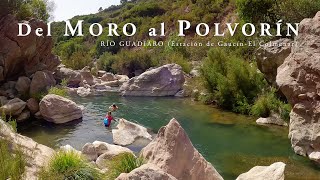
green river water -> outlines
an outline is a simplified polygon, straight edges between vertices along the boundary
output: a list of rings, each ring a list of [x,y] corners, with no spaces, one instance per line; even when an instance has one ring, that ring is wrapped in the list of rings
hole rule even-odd
[[[112,134],[110,129],[106,129],[102,124],[102,120],[105,115],[107,109],[112,103],[116,103],[121,109],[113,115],[118,118],[123,118],[140,124],[151,129],[155,134],[160,127],[165,125],[174,117],[177,119],[186,131],[194,145],[205,158],[214,165],[214,166],[225,179],[234,179],[240,174],[247,171],[254,166],[259,165],[269,165],[277,161],[281,161],[287,164],[286,171],[286,179],[320,179],[320,168],[313,164],[306,158],[295,155],[291,149],[290,141],[287,137],[288,131],[286,127],[268,126],[260,126],[255,124],[255,119],[248,117],[222,111],[212,107],[199,104],[188,99],[168,98],[132,97],[121,97],[115,94],[109,94],[108,96],[83,98],[73,98],[74,101],[84,106],[86,110],[84,114],[83,121],[65,125],[55,126],[51,124],[35,121],[27,125],[20,126],[18,131],[22,134],[32,138],[36,141],[54,148],[68,144],[80,150],[85,143],[97,140],[112,143]],[[140,151],[143,145],[138,142],[128,147],[136,152]]]

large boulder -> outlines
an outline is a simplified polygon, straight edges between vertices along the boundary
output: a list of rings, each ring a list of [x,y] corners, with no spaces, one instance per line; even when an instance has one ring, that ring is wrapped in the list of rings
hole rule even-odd
[[[53,123],[58,124],[66,123],[74,120],[78,120],[82,118],[82,109],[74,102],[70,100],[60,96],[52,94],[48,94],[50,95],[47,95],[41,100],[39,104],[41,116],[46,120]]]
[[[35,99],[35,98],[31,98],[27,100],[27,104],[26,104],[31,113],[34,114],[39,111],[39,104],[38,100]]]
[[[279,114],[276,114],[274,113],[269,116],[271,117],[264,118],[262,117],[256,120],[256,123],[262,125],[267,125],[269,124],[283,126],[288,126],[288,124],[283,120]]]
[[[276,86],[276,82],[277,70],[278,67],[283,64],[284,60],[288,57],[291,52],[291,48],[293,41],[289,39],[280,39],[275,41],[269,42],[258,49],[256,54],[257,60],[257,64],[259,69],[264,75],[267,81],[271,84]]]
[[[204,157],[195,149],[183,128],[180,125],[176,119],[172,119],[167,126],[162,127],[159,131],[157,137],[148,145],[142,149],[141,154],[146,160],[147,162],[155,165],[165,172],[172,175],[177,179],[181,179],[196,180],[200,179],[213,180],[219,180],[223,179],[220,175],[210,163],[206,161]]]
[[[22,95],[27,95],[29,93],[29,89],[30,87],[31,81],[28,77],[23,76],[19,77],[19,78],[16,84],[15,85],[15,89]]]
[[[285,175],[284,174],[286,164],[285,164],[281,162],[277,162],[269,166],[256,166],[251,169],[247,172],[240,175],[238,177],[236,180],[284,180]]]
[[[13,15],[6,15],[0,19],[0,81],[5,80],[16,79],[21,76],[25,76],[29,77],[36,72],[45,70],[54,71],[60,63],[60,59],[56,56],[52,54],[53,42],[51,36],[43,36],[39,37],[34,33],[30,33],[30,35],[23,37],[17,36],[18,32],[17,26],[18,22]],[[24,22],[31,26],[32,29],[41,28],[44,30],[43,34],[47,34],[47,27],[46,23],[40,20],[32,19]]]
[[[61,66],[59,66],[55,72],[54,75],[55,79],[60,80],[60,81],[64,79],[66,80],[68,85],[74,87],[78,87],[80,82],[81,82],[81,75],[79,71],[74,70]]]
[[[107,168],[107,166],[106,161],[110,160],[114,157],[122,153],[132,153],[133,155],[133,152],[129,149],[128,148],[110,144],[104,142],[96,141],[92,143],[93,146],[90,145],[90,148],[94,148],[95,152],[97,155],[97,156],[96,160],[92,158],[94,157],[92,156],[90,156],[93,160],[95,160],[96,164],[99,167],[97,168],[103,169]],[[89,154],[93,155],[92,154],[92,149],[91,152],[90,153],[83,153],[88,157]]]
[[[295,39],[297,46],[294,46],[290,55],[286,58],[284,63],[278,68],[278,73],[276,81],[282,92],[286,97],[293,108],[290,114],[289,136],[293,148],[296,153],[304,156],[308,156],[312,155],[312,159],[320,163],[320,158],[315,160],[314,154],[320,151],[320,72],[320,35],[319,31],[320,27],[320,13],[319,11],[313,19],[305,19],[300,23],[299,30],[299,34]]]
[[[93,75],[92,75],[90,70],[89,67],[84,67],[80,72],[81,77],[81,81],[80,86],[81,86],[85,87],[83,86],[87,85],[91,86],[95,84],[95,79]]]
[[[110,73],[107,73],[103,74],[103,76],[101,78],[102,81],[108,81],[106,82],[110,81],[113,81],[117,80],[116,76],[114,74]]]
[[[5,114],[6,115],[10,115],[15,116],[21,114],[24,109],[26,106],[26,102],[25,102],[18,98],[14,98],[16,99],[13,99],[9,101],[4,105],[0,107],[0,112]]]
[[[176,178],[160,169],[156,166],[152,164],[145,164],[135,169],[129,173],[124,173],[120,174],[120,176],[115,179],[117,180],[139,180],[137,179],[146,180],[177,180]]]
[[[53,73],[49,71],[37,71],[33,76],[30,87],[30,94],[31,96],[36,95],[40,93],[42,93],[48,90],[50,87],[55,85],[56,83],[56,82],[53,76]]]
[[[185,79],[181,66],[174,64],[169,64],[147,71],[143,73],[137,77],[132,78],[128,81],[123,84],[120,89],[122,91],[122,95],[127,96],[173,96],[182,89]]]
[[[113,136],[113,140],[114,144],[116,144],[124,146],[131,144],[137,139],[140,138],[146,139],[151,141],[152,140],[152,136],[148,133],[147,128],[146,128],[142,126],[128,121],[124,119],[120,119],[118,125],[117,124],[117,129],[113,129],[112,132]]]
[[[0,139],[4,139],[8,141],[11,148],[11,149],[15,148],[19,148],[23,153],[25,155],[26,161],[26,168],[24,173],[23,180],[37,180],[38,178],[39,172],[43,166],[44,167],[48,162],[48,161],[54,153],[54,150],[46,146],[37,143],[30,138],[21,135],[14,132],[5,122],[0,119]]]

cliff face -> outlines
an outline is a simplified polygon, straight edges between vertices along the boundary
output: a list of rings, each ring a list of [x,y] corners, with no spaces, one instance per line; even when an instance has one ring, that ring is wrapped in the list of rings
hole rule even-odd
[[[45,37],[47,36],[39,37],[35,35],[34,31],[29,35],[25,37],[18,37],[18,22],[13,15],[5,15],[0,20],[0,82],[11,80],[16,80],[20,76],[26,76],[30,77],[36,72],[45,70],[54,71],[60,63],[59,58],[51,53],[53,42],[51,37]],[[47,28],[46,24],[42,21],[34,19],[29,20],[31,21],[24,21],[31,26],[32,30],[34,30],[39,27],[43,29],[45,35],[47,32]]]
[[[298,154],[306,156],[315,161],[320,162],[320,13],[319,11],[313,19],[305,19],[300,23],[299,34],[295,39],[297,46],[293,47],[291,54],[287,57],[282,65],[278,68],[278,72],[276,80],[278,86],[293,107],[290,117],[290,126],[289,135],[293,149]]]

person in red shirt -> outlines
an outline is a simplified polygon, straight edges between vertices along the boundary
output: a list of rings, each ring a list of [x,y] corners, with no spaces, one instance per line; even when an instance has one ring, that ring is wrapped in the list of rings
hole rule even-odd
[[[104,123],[105,127],[109,127],[111,124],[112,120],[114,120],[114,118],[112,116],[110,111],[109,111],[104,119]]]

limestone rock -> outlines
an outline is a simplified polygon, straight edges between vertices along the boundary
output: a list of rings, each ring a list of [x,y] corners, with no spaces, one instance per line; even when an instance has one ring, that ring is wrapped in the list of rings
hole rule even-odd
[[[95,147],[92,143],[87,143],[82,147],[82,151],[81,151],[83,155],[87,157],[88,161],[96,161],[97,157],[98,159],[98,154]]]
[[[73,70],[69,68],[63,67],[58,67],[54,74],[55,79],[61,80],[65,79],[67,82],[68,86],[77,87],[78,87],[81,81],[81,75],[79,71]]]
[[[129,173],[124,173],[120,174],[120,176],[115,179],[117,180],[158,180],[177,180],[176,178],[169,174],[163,171],[156,166],[152,164],[145,164],[135,169]]]
[[[107,142],[95,141],[92,143],[96,149],[98,157],[99,156],[103,154],[108,152],[110,154],[114,154],[116,155],[121,153],[126,152],[132,153],[133,152],[129,149],[125,147],[120,146],[106,143]]]
[[[280,40],[273,41],[266,44],[258,49],[256,54],[257,60],[257,64],[260,71],[264,74],[267,81],[271,84],[276,85],[277,68],[281,65],[283,64],[284,60],[288,57],[291,52],[291,43],[293,43],[293,41],[289,39],[278,39]],[[267,44],[276,44],[272,46],[271,46]]]
[[[279,67],[276,81],[281,90],[293,108],[290,114],[289,136],[293,148],[296,153],[300,155],[307,156],[315,152],[320,151],[320,73],[320,36],[319,32],[320,26],[320,13],[319,11],[313,19],[304,19],[299,26],[299,35],[294,39],[298,46],[294,46],[290,55],[286,58],[284,63]]]
[[[90,69],[87,67],[84,68],[80,71],[81,79],[82,86],[85,86],[83,85],[88,84],[90,86],[94,85],[95,83],[95,79],[93,75],[91,73]]]
[[[30,87],[30,94],[31,96],[36,95],[43,92],[47,91],[50,87],[55,85],[56,83],[56,82],[53,76],[52,72],[48,71],[39,71],[35,73],[32,79]]]
[[[122,153],[133,153],[130,149],[123,147],[106,143],[104,142],[96,141],[92,143],[97,153],[98,157],[96,160],[96,162],[97,166],[101,169],[105,169],[106,167],[106,160],[110,160],[114,157]]]
[[[174,96],[177,92],[181,90],[185,80],[183,71],[180,65],[174,64],[169,64],[147,71],[143,73],[137,77],[132,78],[128,81],[123,84],[120,89],[122,91],[122,95],[127,96]]]
[[[101,78],[102,81],[106,81],[106,82],[110,81],[114,81],[117,80],[114,74],[110,73],[105,73]]]
[[[77,104],[70,100],[60,96],[52,94],[49,94],[44,97],[40,102],[39,107],[40,105],[40,112],[42,117],[46,120],[50,122],[52,122],[56,124],[61,124],[80,119],[82,118],[82,111],[80,107]]]
[[[172,119],[167,126],[162,127],[159,131],[157,137],[148,145],[142,149],[141,154],[147,161],[147,162],[155,165],[165,172],[172,175],[177,179],[181,179],[196,180],[200,179],[213,180],[219,180],[223,179],[220,175],[210,163],[206,161],[202,155],[195,149],[183,128],[180,125],[176,119]]]
[[[27,100],[27,104],[26,104],[31,113],[34,114],[39,111],[39,103],[36,99],[32,98],[31,98]]]
[[[44,36],[38,37],[35,33],[31,33],[25,37],[21,37],[17,36],[18,32],[17,26],[18,22],[13,15],[6,15],[0,19],[0,52],[2,61],[0,64],[0,79],[8,80],[11,79],[17,79],[21,76],[25,76],[29,77],[36,72],[45,70],[54,71],[60,63],[60,59],[56,56],[52,54],[52,50],[53,44],[52,38],[48,36]],[[24,22],[31,26],[32,29],[41,28],[44,30],[43,34],[47,34],[47,27],[46,23],[40,20],[32,19]]]
[[[240,175],[238,177],[236,180],[284,180],[285,175],[284,174],[286,164],[285,164],[281,162],[277,162],[269,166],[256,166],[251,169],[247,172]]]
[[[270,124],[282,126],[288,126],[288,124],[279,116],[281,115],[276,114],[272,114],[271,116],[266,118],[262,118],[262,117],[256,120],[256,123],[259,124]]]
[[[11,128],[3,121],[0,118],[0,138],[2,138],[6,139],[10,143],[11,147],[17,148],[19,147],[22,151],[27,159],[26,160],[26,167],[23,180],[37,180],[38,178],[38,173],[42,167],[46,165],[53,154],[54,150],[46,146],[37,143],[30,138],[21,135],[13,132]]]
[[[19,78],[15,86],[15,88],[20,94],[24,95],[29,93],[29,89],[30,87],[31,81],[28,77],[22,76],[20,77]]]
[[[17,122],[21,122],[25,121],[30,118],[30,111],[26,110],[25,110],[17,117],[16,121],[17,119]]]
[[[10,115],[15,116],[21,114],[21,113],[24,109],[26,105],[26,102],[25,102],[18,98],[14,98],[16,99],[13,99],[9,101],[4,105],[1,107],[0,108],[0,112],[2,112],[7,115]]]
[[[124,119],[120,119],[118,125],[117,124],[117,129],[113,129],[112,132],[113,136],[113,140],[114,144],[122,145],[125,146],[133,143],[136,139],[141,138],[143,138],[151,141],[152,140],[152,136],[150,135],[145,127],[139,125],[128,121]]]

